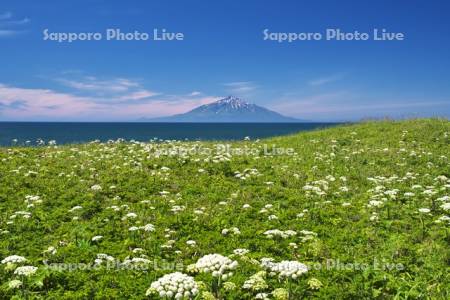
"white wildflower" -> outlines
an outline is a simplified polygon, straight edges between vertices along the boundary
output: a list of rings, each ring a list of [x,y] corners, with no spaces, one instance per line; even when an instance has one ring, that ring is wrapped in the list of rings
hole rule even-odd
[[[382,201],[376,200],[373,200],[369,201],[368,207],[379,207],[383,206],[384,203]]]
[[[137,217],[137,214],[133,212],[128,213],[126,214],[126,218],[130,218],[133,219]]]
[[[23,266],[16,268],[16,270],[14,272],[15,275],[24,276],[28,277],[36,273],[36,272],[38,268],[33,266]]]
[[[282,231],[278,229],[271,229],[273,230],[268,230],[263,234],[265,235],[269,238],[278,237],[285,239],[289,237],[295,236],[297,234],[295,231],[291,230]]]
[[[196,246],[196,241],[192,240],[188,240],[187,242],[186,240],[186,244],[192,247]]]
[[[70,212],[74,212],[74,211],[82,209],[82,206],[76,206],[72,207],[69,211]]]
[[[269,295],[266,293],[259,293],[255,295],[255,299],[262,300],[267,300],[269,299]]]
[[[247,249],[243,248],[239,248],[234,250],[233,249],[233,253],[236,255],[241,256],[248,254],[250,251]]]
[[[14,264],[26,262],[28,260],[25,257],[17,255],[13,255],[5,258],[1,261],[2,264],[6,264],[10,263]]]
[[[45,253],[49,253],[51,255],[55,255],[57,252],[56,248],[52,246],[50,246],[47,248],[48,249],[43,252]]]
[[[92,237],[92,241],[98,241],[102,239],[104,237],[100,235],[99,235],[97,236]]]
[[[447,211],[450,210],[450,203],[445,203],[440,206],[442,209]]]
[[[11,289],[16,289],[22,286],[22,281],[15,279],[8,282],[8,288]]]
[[[150,288],[146,291],[146,296],[151,296],[149,295],[155,294],[162,298],[173,299],[188,299],[195,298],[199,291],[198,286],[193,277],[187,275],[179,272],[174,272],[176,273],[167,274],[160,278],[156,281],[151,283]]]
[[[234,261],[227,257],[225,257],[219,254],[208,254],[199,259],[196,263],[195,266],[200,272],[211,273],[213,277],[221,277],[224,281],[234,273],[230,272],[237,267],[238,263]]]
[[[296,279],[303,274],[308,272],[308,267],[304,264],[297,261],[282,261],[279,263],[274,263],[272,260],[268,261],[266,261],[268,260],[260,262],[262,266],[268,269],[272,272],[277,273],[280,278],[283,278],[288,277],[294,279]]]
[[[92,186],[91,185],[91,190],[96,191],[101,191],[102,189],[102,187],[100,185],[96,184]]]
[[[151,232],[155,231],[155,228],[153,224],[147,224],[143,226],[140,228],[147,232]]]

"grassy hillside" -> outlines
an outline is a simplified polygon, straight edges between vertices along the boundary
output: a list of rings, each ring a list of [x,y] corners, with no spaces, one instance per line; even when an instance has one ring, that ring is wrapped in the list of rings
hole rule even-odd
[[[450,122],[446,120],[411,120],[399,122],[371,122],[258,141],[252,140],[229,143],[229,155],[217,150],[217,142],[181,142],[147,143],[119,142],[28,148],[0,148],[0,299],[138,299],[168,297],[203,299],[420,299],[450,299],[449,211],[450,207]],[[176,274],[150,286],[164,275],[179,271],[187,276]]]

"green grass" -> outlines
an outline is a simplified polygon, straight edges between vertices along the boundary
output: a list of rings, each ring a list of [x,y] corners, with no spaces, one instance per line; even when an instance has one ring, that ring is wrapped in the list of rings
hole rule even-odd
[[[218,156],[191,152],[185,155],[155,155],[156,151],[177,146],[187,148],[197,147],[214,149],[218,142],[112,143],[57,146],[0,148],[0,260],[12,255],[24,256],[29,261],[19,264],[0,264],[0,299],[144,299],[151,283],[164,275],[178,270],[195,278],[200,288],[197,300],[211,296],[226,299],[254,299],[258,293],[265,293],[272,299],[279,294],[271,294],[276,288],[284,288],[292,299],[450,299],[450,281],[449,224],[445,203],[450,203],[450,124],[449,120],[421,120],[369,122],[256,141],[229,142],[231,149],[249,149],[248,155]],[[244,289],[242,284],[254,274],[264,269],[260,264],[261,258],[298,261],[309,266],[309,271],[295,279],[285,280],[267,271],[261,291]],[[205,255],[215,253],[228,256],[239,263],[231,277],[219,282],[209,274],[193,270],[191,265]],[[140,270],[106,266],[87,269],[57,270],[45,265],[66,264],[92,266],[99,252],[112,256],[117,263],[133,257],[147,258],[150,262]],[[268,238],[263,233],[270,229],[293,230],[298,234],[287,238]],[[263,144],[285,149],[292,148],[295,154],[264,155]],[[28,277],[13,274],[18,265],[38,266],[37,272]],[[223,229],[237,227],[241,234],[222,234]],[[239,247],[250,251],[244,256],[231,255]],[[9,284],[14,278],[22,281],[22,287],[10,288]],[[39,196],[41,200],[29,207],[35,200],[26,200],[27,195]],[[152,223],[156,231],[146,232],[141,227]],[[236,177],[236,171],[249,176],[244,180]],[[56,248],[56,253],[43,252],[50,246]],[[175,214],[173,206],[181,206],[182,210]],[[194,246],[186,245],[188,239],[197,242]],[[101,191],[92,190],[93,185],[100,185]],[[92,241],[93,236],[104,236],[98,241]],[[132,226],[140,228],[137,232],[128,230]],[[418,212],[422,208],[430,209],[429,213]],[[136,217],[124,217],[129,213],[136,213]],[[75,205],[83,208],[69,212]],[[25,218],[23,212],[29,212],[31,217]],[[149,298],[159,298],[154,293]]]

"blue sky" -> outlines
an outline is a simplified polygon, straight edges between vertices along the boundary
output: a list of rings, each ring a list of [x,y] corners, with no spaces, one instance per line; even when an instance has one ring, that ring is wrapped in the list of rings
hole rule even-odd
[[[450,3],[446,1],[308,1],[112,1],[103,0],[33,1],[3,0],[0,5],[0,120],[41,121],[123,121],[174,114],[231,94],[290,116],[318,121],[355,120],[372,117],[450,116]],[[152,33],[154,28],[184,33],[184,41],[76,41],[69,44],[43,40],[43,29],[53,32],[104,32],[108,28],[117,28],[124,32],[136,31]],[[263,40],[263,30],[268,28],[270,32],[323,32],[328,28],[339,28],[345,32],[371,32],[376,28],[405,34],[404,41],[300,41],[289,43]]]

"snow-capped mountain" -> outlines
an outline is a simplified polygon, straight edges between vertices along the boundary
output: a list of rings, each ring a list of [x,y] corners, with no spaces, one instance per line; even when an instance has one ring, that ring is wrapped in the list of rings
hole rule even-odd
[[[257,105],[246,102],[239,98],[233,96],[229,96],[215,102],[197,107],[185,113],[171,116],[148,120],[144,121],[161,122],[301,122],[300,120],[284,116],[278,113]]]

